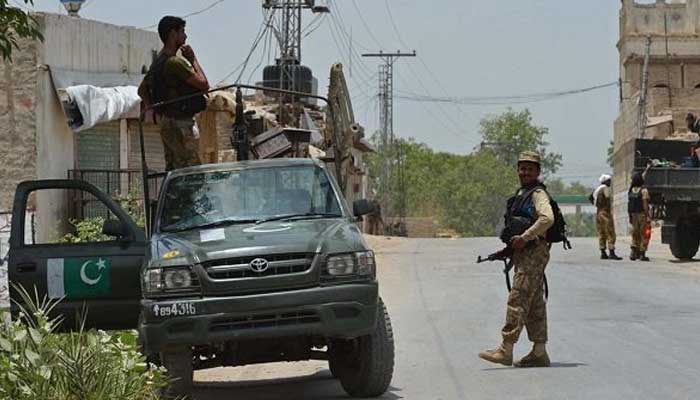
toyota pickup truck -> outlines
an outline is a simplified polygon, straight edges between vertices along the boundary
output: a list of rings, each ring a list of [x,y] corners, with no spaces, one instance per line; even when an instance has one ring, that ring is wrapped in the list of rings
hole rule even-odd
[[[148,236],[112,198],[84,180],[49,180],[23,182],[16,188],[8,264],[10,281],[53,299],[61,299],[54,312],[64,318],[63,329],[70,330],[79,321],[98,329],[138,329],[144,353],[166,367],[173,379],[168,394],[186,395],[191,391],[193,370],[224,366],[317,359],[325,360],[348,394],[358,397],[377,397],[386,391],[393,375],[394,347],[391,324],[386,307],[379,296],[375,259],[356,224],[359,217],[373,211],[370,201],[355,201],[352,214],[331,174],[318,162],[310,159],[278,159],[206,165],[172,171],[163,180]],[[25,243],[25,218],[28,201],[34,192],[61,189],[82,191],[114,216],[104,222],[102,231],[110,239],[97,243]],[[15,292],[12,300],[21,301]]]

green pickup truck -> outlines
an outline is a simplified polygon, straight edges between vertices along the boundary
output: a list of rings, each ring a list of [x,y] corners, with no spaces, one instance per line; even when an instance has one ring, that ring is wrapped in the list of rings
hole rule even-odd
[[[138,329],[145,354],[165,366],[174,379],[168,391],[172,394],[189,394],[195,369],[284,361],[328,360],[331,373],[338,378],[348,394],[358,397],[380,397],[389,387],[394,367],[394,345],[390,319],[378,292],[375,259],[356,224],[359,217],[373,211],[370,201],[356,201],[351,214],[334,179],[321,164],[313,160],[287,158],[200,166],[169,172],[162,184],[149,238],[119,205],[96,187],[83,181],[59,180],[30,181],[19,184],[15,196],[8,265],[10,282],[38,291],[39,295],[62,299],[55,311],[64,317],[64,329],[71,329],[80,318],[90,327],[105,329]],[[103,232],[111,238],[100,243],[25,244],[25,213],[31,193],[60,189],[83,191],[115,216],[104,223]]]

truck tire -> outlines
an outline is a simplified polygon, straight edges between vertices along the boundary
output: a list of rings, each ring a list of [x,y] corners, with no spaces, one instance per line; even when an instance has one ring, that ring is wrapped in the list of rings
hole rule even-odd
[[[160,357],[162,365],[167,370],[170,381],[169,385],[164,389],[164,397],[167,399],[174,399],[183,397],[188,399],[191,395],[193,380],[193,356],[191,347],[181,347],[166,350],[160,353]]]
[[[675,257],[681,260],[691,260],[696,254],[700,245],[700,238],[687,224],[678,224],[673,232],[670,245],[670,249],[674,257]]]
[[[336,342],[332,343],[330,348],[329,363],[332,367],[332,373],[338,377],[344,390],[351,396],[363,398],[376,397],[380,396],[386,392],[392,379],[394,363],[394,343],[392,327],[388,313],[383,302],[379,298],[375,329],[373,333],[350,341]]]

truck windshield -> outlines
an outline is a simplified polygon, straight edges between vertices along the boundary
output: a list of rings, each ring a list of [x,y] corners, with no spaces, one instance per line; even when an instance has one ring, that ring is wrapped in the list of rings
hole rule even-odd
[[[163,195],[164,202],[159,222],[160,230],[164,232],[170,232],[194,229],[200,227],[253,222],[289,215],[315,215],[342,216],[341,208],[332,185],[325,171],[318,166],[303,166],[299,167],[287,167],[261,168],[197,173],[173,178],[168,182]]]

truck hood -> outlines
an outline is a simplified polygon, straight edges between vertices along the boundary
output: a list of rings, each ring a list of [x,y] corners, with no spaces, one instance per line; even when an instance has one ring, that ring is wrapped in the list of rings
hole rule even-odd
[[[174,233],[155,234],[151,242],[149,258],[151,262],[163,265],[185,263],[192,265],[218,259],[275,254],[300,253],[317,253],[328,254],[352,252],[366,250],[367,246],[361,233],[357,226],[349,220],[336,218],[285,222],[271,222],[258,225],[252,224],[244,224],[212,229],[196,230]]]

